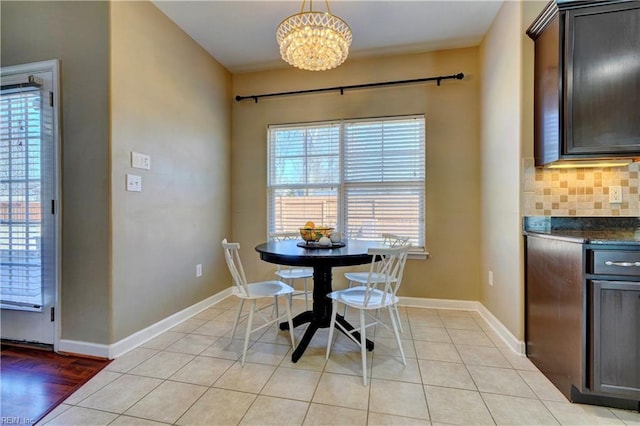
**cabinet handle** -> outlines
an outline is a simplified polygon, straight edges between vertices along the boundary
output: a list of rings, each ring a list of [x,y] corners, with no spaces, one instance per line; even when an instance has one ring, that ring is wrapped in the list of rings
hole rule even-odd
[[[611,266],[630,267],[640,267],[640,262],[635,262],[615,261],[606,261],[605,264],[607,266]]]

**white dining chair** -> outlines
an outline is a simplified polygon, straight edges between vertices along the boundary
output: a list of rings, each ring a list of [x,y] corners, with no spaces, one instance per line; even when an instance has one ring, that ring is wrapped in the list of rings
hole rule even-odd
[[[238,308],[231,335],[232,340],[239,323],[246,319],[247,321],[241,365],[244,366],[250,334],[257,331],[275,324],[277,334],[279,322],[286,318],[289,326],[292,348],[295,348],[292,317],[291,312],[291,300],[294,289],[282,281],[276,280],[256,282],[247,282],[239,254],[239,243],[230,243],[225,239],[221,242],[224,249],[225,259],[234,283],[233,295],[241,299]],[[286,298],[285,304],[286,314],[278,316],[278,298],[283,296]],[[274,302],[258,308],[257,301],[265,298],[272,298]],[[253,321],[256,314],[263,320],[262,324],[253,329]],[[266,316],[262,311],[273,307],[276,306],[275,315]],[[248,313],[242,314],[244,304],[246,300],[250,301],[250,308]]]
[[[347,287],[351,288],[354,284],[358,285],[362,285],[366,284],[367,280],[371,278],[378,283],[383,283],[387,277],[375,275],[369,278],[368,272],[361,272],[346,272],[344,275],[347,280]],[[388,233],[384,233],[380,235],[383,237],[383,244],[389,247],[396,247],[410,244],[409,241],[409,237]],[[400,331],[403,332],[402,322],[400,318],[397,306],[393,307],[395,313]],[[401,281],[403,272],[402,270],[394,270],[392,280],[400,279]],[[345,304],[343,316],[346,316],[347,311],[347,307]]]
[[[379,310],[387,308],[392,327],[404,365],[406,365],[406,361],[399,332],[396,315],[393,311],[393,307],[398,303],[397,291],[402,280],[392,280],[393,270],[402,270],[406,261],[410,245],[402,245],[397,247],[383,248],[373,248],[368,250],[368,254],[372,256],[367,279],[365,285],[348,288],[332,292],[327,295],[332,301],[332,312],[326,354],[328,360],[333,343],[333,336],[336,326],[354,342],[360,346],[362,362],[363,385],[367,386],[366,347],[366,332],[367,328],[380,325],[390,330],[390,327],[380,319]],[[347,330],[341,323],[336,321],[339,304],[358,310],[360,315],[360,325],[352,330]],[[353,334],[357,332],[361,333],[359,341]],[[384,277],[384,281],[380,282],[380,277]],[[375,311],[375,316],[370,313]]]
[[[277,268],[275,273],[280,279],[288,284],[295,289],[295,281],[299,279],[303,280],[303,290],[299,291],[295,290],[293,296],[304,295],[305,303],[305,309],[309,311],[309,296],[312,294],[308,287],[308,279],[313,277],[313,268],[301,267],[296,267],[281,265],[276,265]],[[271,234],[272,238],[277,241],[292,240],[296,240],[300,239],[300,234],[297,232],[280,232]]]

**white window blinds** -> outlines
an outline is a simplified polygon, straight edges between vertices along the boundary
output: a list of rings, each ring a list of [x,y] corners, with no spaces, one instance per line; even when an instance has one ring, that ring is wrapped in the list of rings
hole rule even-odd
[[[380,240],[383,233],[406,235],[415,247],[424,247],[425,151],[425,131],[424,116],[410,116],[285,126],[270,126],[268,132],[268,228],[269,234],[284,232],[295,232],[307,222],[334,227],[348,238]]]
[[[365,121],[349,121],[344,123],[344,215],[345,225],[351,235],[366,239],[378,239],[382,233],[388,233],[409,236],[413,245],[423,244],[424,226],[425,157],[424,126],[424,117],[413,117],[405,119],[389,119]]]
[[[38,309],[42,305],[41,240],[42,202],[41,195],[41,91],[35,87],[21,87],[13,90],[2,90],[0,101],[0,255],[2,267],[0,278],[0,304]]]
[[[339,142],[340,126],[332,123],[322,123],[311,127],[301,126],[273,127],[269,132],[268,168],[269,224],[269,234],[296,231],[308,221],[312,221],[318,225],[337,226],[338,188],[340,181],[340,146]]]

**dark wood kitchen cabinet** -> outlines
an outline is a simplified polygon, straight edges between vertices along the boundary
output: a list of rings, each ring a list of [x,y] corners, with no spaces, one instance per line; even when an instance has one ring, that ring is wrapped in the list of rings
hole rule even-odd
[[[560,239],[532,237],[528,236],[526,240],[526,250],[525,335],[527,356],[538,368],[570,400],[573,387],[582,388],[585,368],[584,354],[582,337],[584,328],[584,303],[582,246],[580,242],[565,241]]]
[[[561,160],[627,157],[640,157],[640,1],[551,1],[526,32],[535,42],[534,85],[534,117],[535,165],[539,166]]]
[[[640,245],[590,244],[579,238],[570,238],[528,233],[525,239],[525,268],[525,335],[527,356],[570,401],[617,407],[636,410],[640,409]]]
[[[593,355],[591,370],[593,380],[592,387],[595,392],[631,397],[640,399],[640,283],[636,283],[620,281],[592,281],[592,290],[593,310],[592,317],[594,326],[591,333],[593,345],[592,351]]]
[[[588,318],[588,335],[590,359],[589,386],[592,391],[601,394],[635,399],[640,401],[640,250],[632,250],[628,248],[609,249],[605,248],[586,249],[587,268],[586,275],[586,284],[588,292],[588,307],[590,311]]]

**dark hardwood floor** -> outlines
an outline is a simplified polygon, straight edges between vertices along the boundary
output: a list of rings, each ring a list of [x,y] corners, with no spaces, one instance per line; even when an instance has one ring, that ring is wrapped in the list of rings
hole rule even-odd
[[[0,413],[4,423],[23,424],[32,424],[38,421],[108,364],[108,360],[95,359],[55,353],[48,350],[10,344],[3,342],[0,349],[0,385],[1,389],[0,402]]]

